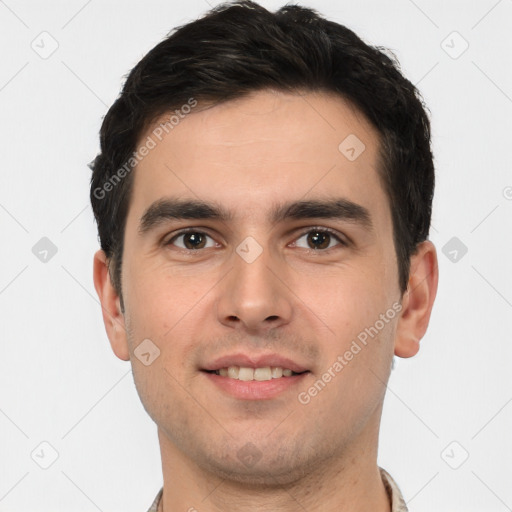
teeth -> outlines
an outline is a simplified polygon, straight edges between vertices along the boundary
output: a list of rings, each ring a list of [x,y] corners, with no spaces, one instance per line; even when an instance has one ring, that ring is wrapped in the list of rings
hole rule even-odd
[[[254,380],[254,369],[245,367],[240,367],[239,370],[238,375],[238,379],[244,381],[249,381]]]
[[[271,369],[270,367],[264,367],[262,368],[258,368],[254,370],[254,380],[261,381],[272,380]]]
[[[272,367],[271,372],[272,379],[273,378],[279,378],[283,376],[283,369],[279,367]]]
[[[216,374],[225,377],[236,379],[243,381],[250,381],[254,380],[259,381],[266,381],[277,378],[285,377],[289,377],[295,374],[292,370],[280,367],[263,367],[254,369],[247,367],[229,366],[231,367],[219,369],[215,371]]]
[[[228,376],[229,378],[238,379],[239,373],[240,368],[235,366],[230,366],[228,369]]]

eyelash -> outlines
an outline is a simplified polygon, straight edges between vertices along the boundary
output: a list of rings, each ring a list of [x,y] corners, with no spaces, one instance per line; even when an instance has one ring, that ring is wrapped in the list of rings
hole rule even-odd
[[[349,247],[349,242],[345,240],[335,231],[329,228],[315,226],[307,229],[299,234],[296,240],[312,232],[327,233],[336,239],[342,247]],[[164,242],[164,246],[168,246],[173,245],[173,242],[179,237],[189,233],[195,233],[208,236],[213,239],[208,233],[192,227],[184,229],[178,232],[171,238]],[[306,251],[312,253],[329,252],[337,247],[336,246],[325,249],[303,249]],[[200,252],[205,249],[184,249],[178,246],[177,250],[191,254],[191,253]]]

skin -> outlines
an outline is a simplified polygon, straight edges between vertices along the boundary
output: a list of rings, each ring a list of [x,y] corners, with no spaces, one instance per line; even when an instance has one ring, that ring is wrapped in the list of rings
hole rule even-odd
[[[126,225],[122,273],[123,312],[109,276],[105,254],[99,250],[94,257],[94,280],[111,346],[118,358],[132,361],[134,379],[143,405],[158,427],[164,482],[163,511],[297,511],[391,511],[377,465],[378,436],[384,396],[394,354],[402,358],[415,355],[428,324],[438,284],[436,247],[429,241],[421,243],[412,258],[408,292],[401,296],[389,203],[377,173],[379,135],[360,113],[340,98],[322,93],[299,95],[264,90],[212,108],[194,110],[139,163],[134,173],[134,184]],[[282,354],[306,366],[310,371],[300,384],[269,400],[239,400],[219,390],[200,369],[215,357],[233,352]],[[358,223],[336,219],[287,220],[273,225],[266,217],[275,202],[343,197],[369,209],[374,228],[370,232]],[[232,211],[234,220],[168,220],[142,235],[139,230],[140,218],[153,202],[170,196],[215,201]],[[306,406],[298,401],[297,394],[308,389],[346,352],[359,333],[376,322],[395,302],[403,308]],[[327,240],[328,249],[315,249],[307,229],[330,228],[352,241],[345,247],[334,236]],[[367,148],[355,161],[349,161],[337,148],[349,134],[356,134]],[[160,349],[160,355],[147,367],[133,354],[136,347],[148,337]],[[249,264],[234,250],[249,235],[263,248],[260,256]],[[188,249],[191,239],[182,236],[167,244],[180,228],[193,227],[207,236],[202,249]],[[249,441],[261,457],[248,467],[236,455]]]

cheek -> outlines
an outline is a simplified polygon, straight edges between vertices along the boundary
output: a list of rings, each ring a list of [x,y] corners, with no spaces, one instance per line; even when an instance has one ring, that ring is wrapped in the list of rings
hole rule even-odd
[[[317,273],[313,276],[299,279],[295,284],[297,294],[314,314],[320,318],[336,338],[340,340],[355,337],[362,330],[371,325],[392,305],[391,296],[385,288],[385,278],[381,281],[382,273],[367,270],[373,267],[369,262],[367,266],[354,266],[341,269],[337,272],[322,275]]]
[[[391,294],[383,282],[377,279],[377,272],[364,274],[354,267],[353,272],[317,283],[318,291],[309,295],[307,300],[315,312],[329,328],[327,337],[318,340],[324,353],[322,374],[328,381],[332,373],[336,375],[329,387],[332,393],[324,393],[322,399],[331,400],[339,405],[345,413],[350,410],[358,411],[365,399],[370,404],[377,404],[384,391],[381,381],[387,381],[393,356],[394,338],[398,317]],[[323,373],[331,371],[329,376]]]
[[[123,288],[125,292],[125,303],[132,313],[133,325],[137,331],[151,331],[152,335],[160,337],[173,327],[180,318],[194,306],[200,296],[200,290],[194,284],[196,280],[180,276],[178,272],[173,275],[154,259],[147,258],[132,261],[126,261],[126,271],[123,282]]]
[[[149,339],[158,347],[159,356],[154,365],[170,369],[174,373],[179,374],[190,368],[185,364],[190,353],[194,351],[198,339],[197,332],[208,318],[211,323],[213,307],[205,293],[215,284],[214,276],[201,275],[191,276],[177,269],[162,268],[150,262],[145,266],[139,265],[127,266],[130,273],[126,280],[126,296],[125,305],[130,328],[129,342],[132,352],[142,340]]]

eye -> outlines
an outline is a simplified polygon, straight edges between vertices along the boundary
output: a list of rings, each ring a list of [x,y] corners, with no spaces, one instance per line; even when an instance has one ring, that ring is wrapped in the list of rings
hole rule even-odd
[[[333,246],[330,242],[338,241],[341,246],[348,246],[348,243],[345,241],[332,230],[325,228],[311,228],[302,234],[293,245],[305,248],[306,249],[315,251],[331,249]],[[306,237],[306,246],[299,244],[298,241]]]
[[[326,228],[315,227],[303,232],[300,236],[292,245],[312,251],[326,251],[338,245],[346,247],[349,243],[344,240],[333,230]],[[190,228],[179,232],[163,243],[166,246],[174,246],[185,251],[197,251],[203,249],[211,248],[216,246],[215,241],[206,233],[193,228]],[[301,245],[300,240],[304,238],[307,239]]]
[[[216,246],[214,242],[207,246],[207,238],[213,240],[210,236],[203,232],[191,229],[188,230],[185,230],[175,235],[167,241],[166,240],[165,245],[175,245],[180,248],[186,250],[194,250],[203,249]],[[183,240],[182,244],[175,243],[175,241],[181,239]]]

